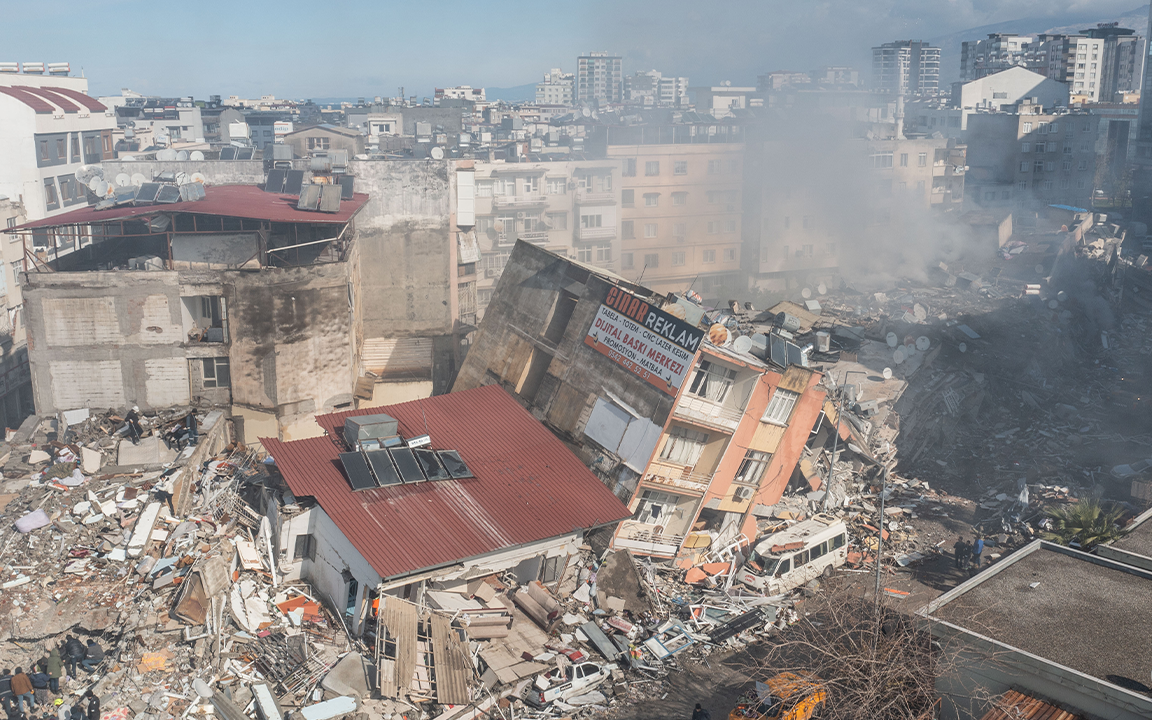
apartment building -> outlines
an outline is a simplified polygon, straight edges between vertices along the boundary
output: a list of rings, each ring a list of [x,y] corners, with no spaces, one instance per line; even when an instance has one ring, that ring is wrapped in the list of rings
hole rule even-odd
[[[1144,60],[1147,50],[1147,40],[1133,31],[1110,24],[1083,31],[1081,35],[1040,35],[1037,39],[1045,73],[1048,77],[1065,83],[1069,86],[1073,101],[1090,102],[1112,102],[1117,94],[1139,91],[1143,86]]]
[[[24,265],[24,248],[19,235],[3,232],[26,221],[27,214],[22,204],[0,196],[0,299],[4,311],[0,318],[0,427],[17,428],[24,419],[35,412],[28,358],[26,323],[22,296],[21,275]]]
[[[984,39],[963,42],[961,53],[960,82],[966,83],[1016,67],[1032,70],[1042,69],[1043,64],[1036,51],[1034,36],[1022,36],[1015,33],[991,33]]]
[[[685,125],[660,128],[609,128],[607,156],[621,161],[621,249],[619,273],[659,292],[683,292],[692,289],[709,299],[720,296],[724,287],[741,288],[740,265],[744,159],[743,137],[738,126]],[[727,131],[710,134],[709,128]]]
[[[623,101],[623,74],[621,57],[610,55],[606,52],[592,52],[586,55],[578,57],[575,78],[575,100],[579,103],[619,103]]]
[[[575,75],[571,73],[565,73],[559,68],[553,68],[545,74],[543,82],[536,84],[535,102],[539,105],[553,105],[572,106],[574,98]]]
[[[486,101],[485,88],[474,88],[467,85],[444,88],[434,88],[434,105],[440,105],[442,100],[464,100],[482,103]]]
[[[694,528],[720,546],[740,536],[756,537],[756,517],[781,499],[824,403],[820,374],[800,365],[776,366],[753,354],[710,342],[706,330],[726,312],[711,312],[681,297],[676,299],[521,242],[516,246],[453,389],[454,393],[484,385],[501,385],[563,441],[628,506],[633,515],[616,529],[614,545],[640,554],[675,557]]]
[[[620,214],[621,182],[619,161],[607,159],[596,161],[549,162],[524,163],[476,162],[476,234],[480,255],[477,271],[477,312],[482,316],[516,242],[522,240],[590,266],[613,272],[618,271],[621,254]]]
[[[148,97],[124,88],[120,96],[101,97],[100,101],[115,112],[117,127],[115,138],[115,152],[135,152],[151,146],[167,147],[182,142],[205,142],[207,138],[201,108],[191,97],[175,98]]]
[[[76,179],[75,174],[82,164],[98,163],[114,156],[113,135],[116,128],[116,119],[113,111],[87,94],[88,79],[58,74],[44,74],[44,64],[24,63],[23,72],[0,72],[0,166],[0,194],[22,203],[28,219],[39,219],[62,213],[86,202],[86,189]]]
[[[939,89],[940,49],[918,40],[893,41],[872,49],[873,56],[872,65],[873,89],[894,94],[911,95],[936,95]]]
[[[757,88],[733,86],[727,81],[718,86],[693,87],[689,89],[692,96],[694,107],[698,113],[709,115],[717,119],[723,119],[732,116],[735,112],[763,103],[757,95]]]
[[[624,93],[625,102],[650,107],[680,108],[688,104],[688,77],[678,77],[666,76],[655,70],[649,71],[639,71],[625,78]]]
[[[1097,168],[1097,142],[1100,125],[1099,118],[1082,112],[1060,113],[1044,112],[1044,108],[1024,103],[1017,114],[977,114],[970,117],[968,123],[969,195],[974,203],[987,207],[1058,203],[1081,207],[1091,207]]]
[[[1152,179],[1149,172],[1152,168],[1152,66],[1149,66],[1147,55],[1145,55],[1145,70],[1142,81],[1139,105],[1139,115],[1138,132],[1136,139],[1135,155],[1133,159],[1137,183],[1143,187],[1147,187]],[[1152,31],[1152,5],[1150,5],[1149,27]]]

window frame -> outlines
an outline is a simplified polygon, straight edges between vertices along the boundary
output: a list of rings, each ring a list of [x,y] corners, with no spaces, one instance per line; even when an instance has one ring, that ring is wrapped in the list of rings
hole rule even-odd
[[[801,394],[792,391],[776,388],[762,417],[762,422],[785,427],[789,424],[790,419]]]

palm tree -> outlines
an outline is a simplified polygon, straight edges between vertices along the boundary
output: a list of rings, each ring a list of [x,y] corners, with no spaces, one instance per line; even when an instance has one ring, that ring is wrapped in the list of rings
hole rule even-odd
[[[1118,539],[1125,532],[1118,526],[1118,521],[1123,512],[1123,508],[1117,507],[1106,511],[1097,498],[1081,500],[1070,505],[1046,510],[1045,515],[1052,520],[1052,530],[1041,534],[1044,539],[1066,545],[1075,540],[1083,549],[1088,550],[1097,545]]]

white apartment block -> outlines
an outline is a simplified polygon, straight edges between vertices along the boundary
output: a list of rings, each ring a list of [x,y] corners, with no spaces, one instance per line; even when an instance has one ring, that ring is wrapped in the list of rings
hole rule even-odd
[[[647,107],[682,107],[688,104],[689,81],[688,77],[666,77],[657,70],[639,71],[625,78],[624,93],[626,102],[638,104]]]
[[[87,201],[85,188],[76,181],[75,172],[82,164],[94,164],[113,157],[113,133],[116,128],[115,112],[87,94],[88,79],[26,72],[0,72],[0,194],[23,204],[28,221],[61,213]]]
[[[970,82],[1015,67],[1023,67],[1034,71],[1042,65],[1037,56],[1034,36],[1023,36],[1012,33],[990,33],[986,39],[962,42],[960,82]]]
[[[622,60],[621,56],[612,56],[605,52],[593,52],[577,58],[576,87],[576,101],[582,103],[586,102],[619,103],[623,101],[623,83]]]
[[[477,313],[481,317],[517,239],[604,270],[617,271],[620,254],[619,209],[620,203],[620,162],[616,160],[521,163],[476,162],[475,228],[480,252],[480,262],[477,268]]]
[[[544,81],[536,85],[535,103],[539,105],[555,105],[572,106],[574,98],[575,75],[571,73],[565,73],[559,68],[552,68],[544,77]]]
[[[940,48],[931,46],[923,41],[892,41],[872,49],[873,55],[872,71],[873,75],[873,87],[878,90],[895,94],[927,96],[938,94],[939,88]]]

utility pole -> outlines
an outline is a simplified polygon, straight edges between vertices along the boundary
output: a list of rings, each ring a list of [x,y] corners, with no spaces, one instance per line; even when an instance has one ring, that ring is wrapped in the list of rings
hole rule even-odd
[[[883,548],[883,538],[885,522],[885,518],[884,511],[887,482],[889,475],[889,466],[885,465],[882,474],[882,487],[880,497],[879,511],[880,519],[878,525],[879,529],[878,536],[878,542],[876,554],[875,601],[878,605],[880,602],[881,574],[882,569],[881,560]]]

